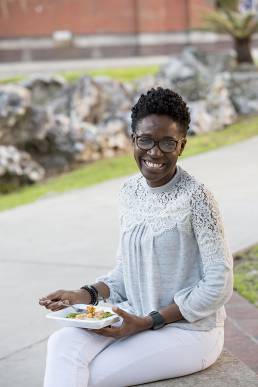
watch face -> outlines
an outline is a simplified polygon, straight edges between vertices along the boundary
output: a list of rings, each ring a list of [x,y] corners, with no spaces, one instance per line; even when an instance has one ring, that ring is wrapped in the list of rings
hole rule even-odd
[[[162,315],[159,312],[155,311],[154,311],[149,314],[152,318],[153,320],[153,324],[152,329],[154,330],[162,328],[165,324],[166,324],[164,319]]]

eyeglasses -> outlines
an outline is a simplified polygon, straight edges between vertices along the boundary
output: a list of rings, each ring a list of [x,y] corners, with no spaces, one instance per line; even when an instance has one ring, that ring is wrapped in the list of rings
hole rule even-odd
[[[146,151],[150,150],[156,145],[158,145],[159,149],[163,152],[165,153],[169,153],[175,151],[177,147],[177,145],[181,140],[185,138],[185,137],[178,139],[180,140],[175,140],[170,137],[165,137],[158,141],[156,141],[150,137],[146,136],[138,136],[134,135],[133,137],[135,140],[138,147],[142,150],[146,150]]]

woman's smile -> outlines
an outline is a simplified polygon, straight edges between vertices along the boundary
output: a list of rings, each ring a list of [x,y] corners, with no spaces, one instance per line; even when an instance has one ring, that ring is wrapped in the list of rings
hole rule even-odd
[[[144,166],[151,170],[159,170],[163,168],[167,164],[163,163],[159,163],[154,161],[150,161],[148,160],[142,159]]]

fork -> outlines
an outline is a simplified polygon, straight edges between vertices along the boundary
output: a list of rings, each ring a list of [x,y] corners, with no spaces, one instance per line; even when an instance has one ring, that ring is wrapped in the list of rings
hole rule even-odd
[[[66,307],[70,307],[74,309],[76,313],[86,313],[86,309],[84,308],[78,308],[71,304],[67,304],[63,302],[60,302],[60,305],[62,305]]]

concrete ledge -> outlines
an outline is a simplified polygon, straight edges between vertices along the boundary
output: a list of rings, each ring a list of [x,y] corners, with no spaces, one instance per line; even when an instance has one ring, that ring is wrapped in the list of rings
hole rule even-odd
[[[254,372],[246,365],[227,351],[228,350],[224,350],[216,363],[204,370],[187,376],[171,379],[164,380],[157,382],[148,383],[138,386],[165,387],[227,387],[231,386],[238,387],[248,387],[246,386],[254,387],[258,386],[258,375]]]

